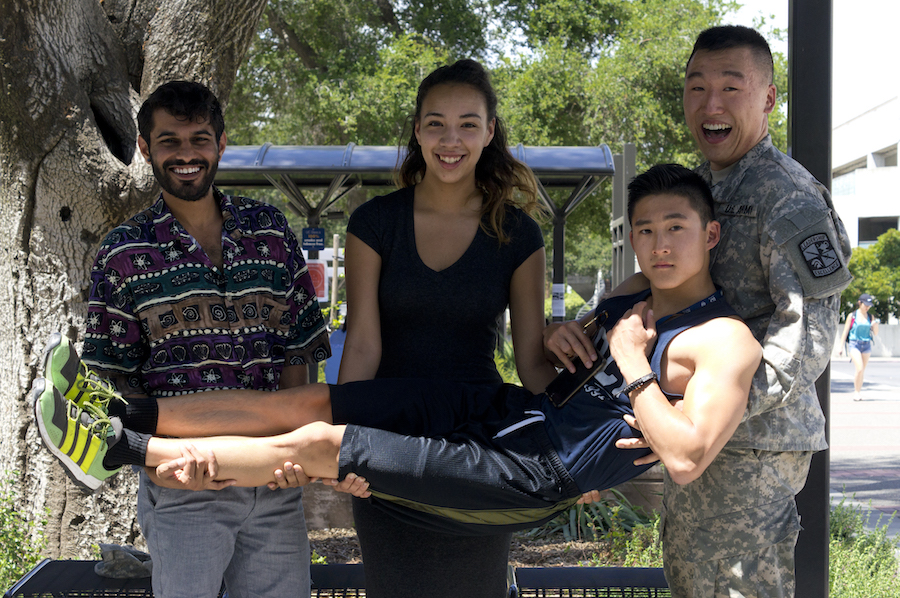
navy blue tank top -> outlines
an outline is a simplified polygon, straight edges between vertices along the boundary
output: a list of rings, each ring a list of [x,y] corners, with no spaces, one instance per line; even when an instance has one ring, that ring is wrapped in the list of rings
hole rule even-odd
[[[635,466],[632,461],[649,453],[649,449],[617,449],[614,444],[619,438],[640,436],[622,419],[625,414],[634,415],[628,397],[620,393],[626,385],[615,363],[611,358],[606,334],[628,309],[651,294],[648,290],[637,294],[615,297],[602,302],[598,308],[599,312],[607,312],[608,316],[593,339],[598,352],[598,359],[607,359],[607,364],[562,408],[556,408],[545,398],[542,403],[547,432],[564,465],[582,492],[598,489],[608,489],[634,477],[653,465]],[[650,359],[652,370],[661,376],[660,363],[667,347],[674,337],[688,328],[718,317],[737,316],[718,291],[712,295],[684,311],[660,319],[657,323],[658,338]]]

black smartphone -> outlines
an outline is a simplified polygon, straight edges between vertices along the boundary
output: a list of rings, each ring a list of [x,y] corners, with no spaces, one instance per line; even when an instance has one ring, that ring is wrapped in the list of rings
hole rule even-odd
[[[575,374],[564,368],[546,387],[545,393],[555,407],[560,408],[568,402],[574,394],[580,390],[593,376],[597,372],[606,366],[606,360],[599,356],[590,368],[586,367],[580,359],[576,358],[572,361],[576,367]]]

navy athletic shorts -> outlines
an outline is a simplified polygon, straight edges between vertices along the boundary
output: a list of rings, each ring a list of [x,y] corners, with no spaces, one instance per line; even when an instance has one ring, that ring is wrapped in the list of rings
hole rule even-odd
[[[340,478],[352,472],[365,477],[371,484],[373,504],[405,522],[442,532],[469,535],[489,535],[538,526],[576,502],[582,494],[564,468],[545,431],[540,406],[542,396],[512,385],[484,386],[428,380],[397,380],[383,379],[330,387],[334,423],[348,423],[340,452]]]

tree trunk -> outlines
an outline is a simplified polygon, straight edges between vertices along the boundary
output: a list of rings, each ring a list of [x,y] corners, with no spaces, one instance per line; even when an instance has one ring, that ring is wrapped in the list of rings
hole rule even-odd
[[[93,257],[105,233],[154,199],[157,190],[150,168],[137,153],[135,115],[142,99],[161,83],[175,78],[205,82],[225,103],[237,70],[254,36],[266,0],[3,0],[0,4],[0,284],[0,475],[14,477],[23,510],[38,521],[50,512],[45,530],[50,557],[89,558],[92,543],[143,543],[135,520],[137,476],[125,470],[91,497],[77,489],[41,445],[27,393],[39,369],[45,338],[58,329],[81,345]]]

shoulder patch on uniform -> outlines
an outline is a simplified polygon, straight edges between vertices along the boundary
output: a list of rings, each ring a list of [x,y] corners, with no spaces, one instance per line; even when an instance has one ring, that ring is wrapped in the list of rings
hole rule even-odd
[[[799,248],[812,275],[817,278],[828,276],[838,270],[841,266],[841,262],[831,240],[827,234],[823,233],[817,233],[800,242]]]

